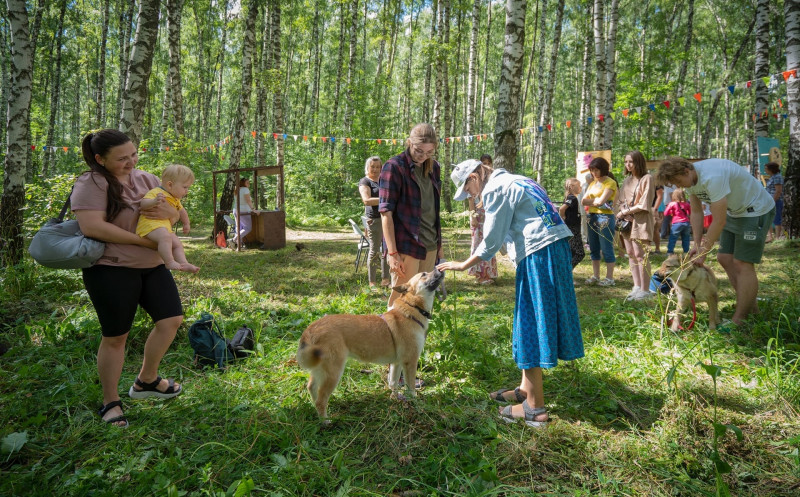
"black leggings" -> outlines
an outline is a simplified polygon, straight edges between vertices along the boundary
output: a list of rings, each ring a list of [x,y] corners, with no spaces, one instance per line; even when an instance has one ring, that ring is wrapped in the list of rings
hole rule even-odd
[[[139,305],[145,310],[154,322],[173,317],[184,315],[176,284],[169,270],[163,264],[156,267],[143,269],[102,265],[97,265],[82,270],[84,285],[95,308],[101,327],[103,336],[110,337],[120,336],[129,332]]]

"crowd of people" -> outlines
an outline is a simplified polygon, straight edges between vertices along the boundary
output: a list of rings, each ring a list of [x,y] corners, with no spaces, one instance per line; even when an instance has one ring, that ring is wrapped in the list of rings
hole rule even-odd
[[[365,175],[358,184],[369,244],[368,281],[371,287],[392,287],[386,304],[390,309],[398,295],[396,288],[418,273],[437,270],[468,271],[481,284],[493,284],[498,276],[495,254],[505,246],[516,267],[512,344],[512,356],[521,373],[520,385],[491,392],[490,398],[503,405],[498,416],[507,423],[522,420],[530,426],[544,426],[549,418],[543,392],[543,370],[584,356],[584,350],[572,271],[585,257],[581,218],[587,214],[587,239],[592,271],[585,285],[615,286],[616,244],[621,243],[628,258],[633,285],[627,300],[643,300],[651,297],[648,253],[659,252],[661,239],[667,238],[667,254],[672,254],[679,239],[692,264],[702,265],[719,240],[716,256],[736,294],[736,307],[726,329],[740,325],[757,310],[758,279],[754,264],[760,263],[766,242],[781,236],[782,180],[778,164],[768,164],[766,188],[742,166],[722,158],[693,162],[680,158],[666,158],[652,175],[641,152],[633,150],[624,156],[624,180],[620,186],[604,158],[592,158],[585,187],[577,178],[566,179],[564,203],[558,209],[541,185],[529,178],[494,167],[490,156],[466,160],[455,166],[450,176],[455,188],[454,201],[467,201],[472,237],[470,256],[462,261],[444,261],[440,209],[443,189],[440,164],[434,159],[440,141],[434,128],[426,123],[412,127],[403,152],[383,162],[377,155],[365,161]],[[190,222],[180,202],[195,178],[189,169],[179,165],[168,167],[161,179],[137,168],[137,148],[124,133],[108,129],[88,134],[82,141],[83,156],[89,170],[78,178],[70,200],[83,234],[107,243],[103,257],[93,266],[83,270],[83,280],[101,326],[102,336],[97,355],[97,368],[103,395],[99,416],[112,426],[128,426],[118,391],[128,333],[139,305],[155,323],[145,343],[142,366],[128,393],[132,399],[179,396],[183,386],[159,376],[158,368],[184,318],[181,300],[170,269],[195,272],[200,268],[188,263],[179,240],[170,229],[180,219],[188,233]],[[241,240],[250,230],[249,216],[252,206],[247,178],[237,188],[236,235]],[[601,260],[607,265],[601,276]],[[416,377],[417,388],[425,383]]]

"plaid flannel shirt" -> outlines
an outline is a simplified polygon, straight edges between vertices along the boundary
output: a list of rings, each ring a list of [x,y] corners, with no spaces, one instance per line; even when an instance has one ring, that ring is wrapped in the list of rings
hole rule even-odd
[[[412,161],[407,148],[403,153],[387,160],[383,166],[379,181],[379,212],[392,212],[395,235],[396,250],[401,254],[408,255],[420,260],[425,260],[428,250],[419,242],[419,237],[421,210],[421,193],[413,173],[415,166]],[[435,223],[437,234],[437,251],[441,244],[440,200],[441,190],[441,172],[439,164],[434,160],[430,176],[435,192],[435,210],[436,216]]]

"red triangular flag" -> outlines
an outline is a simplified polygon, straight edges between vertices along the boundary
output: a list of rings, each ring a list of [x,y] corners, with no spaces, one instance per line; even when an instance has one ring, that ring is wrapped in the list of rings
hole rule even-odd
[[[547,124],[546,126],[548,131],[552,131],[552,127],[551,124]]]
[[[666,108],[669,109],[670,107],[670,101],[664,101],[663,103]]]
[[[600,121],[602,122],[604,121],[604,117],[606,117],[602,114],[601,114],[597,116]]]
[[[785,71],[782,73],[785,81],[789,79],[790,76],[794,76],[796,75],[796,71],[795,70],[791,70],[789,71]]]
[[[693,95],[695,99],[699,102],[701,102],[702,98],[701,93],[698,92]]]

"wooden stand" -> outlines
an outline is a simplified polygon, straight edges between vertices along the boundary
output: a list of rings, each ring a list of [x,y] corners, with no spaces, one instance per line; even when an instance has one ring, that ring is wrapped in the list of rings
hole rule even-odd
[[[258,185],[257,176],[278,175],[280,179],[276,199],[277,206],[282,209],[283,205],[284,193],[281,188],[283,184],[283,165],[279,166],[271,166],[221,170],[213,171],[213,195],[214,217],[216,221],[218,213],[231,214],[235,217],[237,213],[229,211],[218,211],[217,206],[217,189],[216,174],[224,174],[235,173],[235,184],[239,185],[240,173],[247,172],[254,172],[253,191],[253,198],[255,209],[251,214],[252,218],[253,230],[240,242],[260,242],[263,249],[280,249],[286,247],[285,222],[285,210],[268,211],[264,210],[258,210]],[[241,249],[237,245],[237,250]]]

